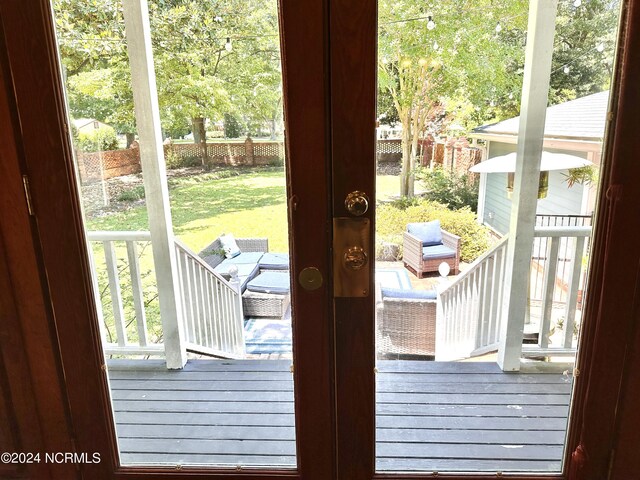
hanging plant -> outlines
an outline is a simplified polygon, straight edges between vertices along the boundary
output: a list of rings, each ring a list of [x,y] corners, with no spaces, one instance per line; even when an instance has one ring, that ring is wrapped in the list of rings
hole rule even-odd
[[[573,185],[577,183],[583,185],[597,182],[598,174],[597,169],[593,166],[585,166],[579,168],[569,169],[567,174],[562,174],[565,176],[565,180],[569,188],[573,187]]]

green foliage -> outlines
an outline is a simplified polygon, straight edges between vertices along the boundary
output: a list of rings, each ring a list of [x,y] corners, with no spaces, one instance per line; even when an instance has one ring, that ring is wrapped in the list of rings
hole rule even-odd
[[[598,179],[598,172],[596,167],[588,165],[584,167],[569,169],[568,174],[563,174],[563,175],[568,186],[570,188],[576,183],[581,185],[588,184],[593,184],[597,183]]]
[[[144,186],[140,185],[124,191],[117,196],[117,200],[120,201],[131,202],[146,198],[145,197],[145,193]]]
[[[465,207],[469,207],[473,212],[477,212],[477,208],[479,185],[471,175],[465,174],[460,174],[436,166],[433,170],[425,169],[420,169],[416,174],[416,178],[420,179],[425,187],[426,191],[423,196],[429,200],[441,203],[452,209],[459,209]]]
[[[439,219],[443,229],[461,237],[461,260],[470,263],[487,250],[490,246],[489,237],[489,229],[477,223],[475,215],[468,207],[456,210],[451,210],[439,203],[427,200],[420,200],[417,205],[413,205],[403,209],[398,208],[394,205],[388,204],[378,207],[376,220],[377,228],[377,241],[402,244],[402,235],[408,223],[423,222]]]
[[[228,114],[224,114],[224,138],[238,138],[244,135],[243,127],[233,115],[226,113]]]
[[[202,158],[199,156],[180,156],[175,153],[172,149],[168,149],[168,150],[165,156],[165,160],[167,168],[172,169],[185,168],[198,167],[202,167]]]
[[[449,135],[451,125],[461,126],[464,132],[483,124],[505,119],[519,114],[529,2],[522,0],[499,2],[488,0],[444,0],[430,4],[413,0],[380,0],[379,5],[379,24],[378,113],[381,123],[401,122],[403,129],[403,147],[401,195],[412,195],[413,172],[417,150],[417,137],[429,134],[436,136]],[[611,78],[620,0],[589,0],[575,6],[573,1],[559,2],[549,99],[551,105],[607,89]]]
[[[75,141],[75,147],[79,150],[85,152],[97,152],[118,149],[118,141],[115,130],[109,126],[101,126],[100,128],[87,132],[79,132]]]

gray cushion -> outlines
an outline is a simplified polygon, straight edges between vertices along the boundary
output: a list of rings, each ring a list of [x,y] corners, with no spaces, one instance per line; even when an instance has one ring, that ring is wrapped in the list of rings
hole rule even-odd
[[[229,273],[229,269],[235,266],[238,270],[238,276],[242,277],[245,276],[249,276],[254,277],[258,270],[258,266],[257,263],[249,264],[237,264],[233,263],[233,259],[227,259],[215,268],[214,269],[215,272],[223,276],[224,278],[229,279],[230,277]],[[232,260],[228,263],[226,263],[230,260]]]
[[[262,257],[263,253],[259,252],[243,252],[236,257],[229,259],[225,259],[218,265],[214,268],[214,272],[226,275],[230,266],[233,265],[250,264],[257,265]]]
[[[259,265],[260,269],[267,270],[289,270],[289,255],[286,253],[265,253],[259,261]]]
[[[443,245],[436,245],[434,246],[427,246],[423,247],[423,259],[426,260],[434,259],[456,257],[456,251],[450,248]]]
[[[440,221],[435,219],[434,221],[421,223],[409,223],[407,226],[407,231],[421,240],[423,246],[427,246],[438,245],[442,243],[442,237]]]
[[[418,299],[437,300],[437,293],[432,290],[408,290],[404,289],[382,288],[381,291],[383,297],[393,298],[410,299]]]
[[[289,273],[287,272],[265,271],[252,280],[247,285],[247,290],[259,293],[269,293],[284,294],[288,293],[290,288]]]

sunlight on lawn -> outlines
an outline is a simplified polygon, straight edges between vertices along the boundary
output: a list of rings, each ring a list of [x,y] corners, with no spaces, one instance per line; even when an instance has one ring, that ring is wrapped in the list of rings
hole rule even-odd
[[[211,174],[201,174],[172,180],[170,192],[174,233],[193,250],[198,252],[223,233],[231,233],[237,238],[268,238],[270,251],[288,252],[288,244],[285,174],[279,169],[244,170],[226,178],[217,178]],[[137,206],[124,211],[88,220],[87,225],[88,230],[148,230],[147,214],[145,206]],[[381,175],[377,177],[378,199],[387,200],[398,192],[399,181],[397,176]]]

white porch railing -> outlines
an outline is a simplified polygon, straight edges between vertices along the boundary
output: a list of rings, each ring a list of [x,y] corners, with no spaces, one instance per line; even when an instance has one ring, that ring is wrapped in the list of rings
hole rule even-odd
[[[95,292],[100,315],[104,350],[107,355],[164,355],[164,347],[161,334],[153,334],[147,323],[147,317],[153,318],[145,304],[143,277],[140,266],[139,242],[151,242],[149,231],[92,231],[87,233],[88,242],[102,244],[105,265],[91,255],[92,271],[96,288],[102,287],[110,300],[114,324],[105,325],[102,317],[107,313],[100,292]],[[179,240],[175,240],[176,263],[182,309],[183,327],[187,349],[199,353],[235,359],[244,355],[244,338],[242,300],[239,290],[237,278],[228,283]],[[98,262],[102,278],[106,271],[106,282],[99,283]],[[153,322],[156,332],[161,327],[160,317]],[[120,263],[118,256],[124,257],[123,247],[126,247],[126,260]],[[123,299],[127,299],[127,309]]]
[[[436,334],[436,360],[453,360],[479,355],[497,349],[502,329],[505,268],[508,237],[504,237],[499,243],[479,258],[465,271],[439,292]],[[591,227],[535,227],[535,242],[547,242],[545,257],[533,259],[530,274],[532,278],[542,276],[542,287],[543,293],[537,316],[531,315],[531,326],[536,328],[538,335],[538,345],[523,345],[522,353],[526,356],[570,355],[575,353],[574,342],[574,328],[580,291],[584,284],[583,257],[585,253],[586,240],[591,234]],[[551,331],[557,330],[560,318],[562,322],[561,338],[554,337],[555,342],[550,340]],[[569,267],[561,269],[557,266],[569,263]],[[536,310],[530,305],[530,312]]]
[[[500,242],[479,258],[465,271],[439,292],[439,296],[436,325],[436,361],[447,361],[479,355],[496,349],[499,341],[502,300],[503,296],[506,250],[508,238],[504,237]]]
[[[106,354],[133,355],[162,355],[164,351],[163,345],[152,340],[149,335],[138,252],[138,242],[150,242],[151,238],[149,231],[92,231],[87,233],[87,237],[90,242],[100,242],[103,247],[105,266],[114,321],[115,338],[109,336],[105,325],[101,322],[101,327],[103,331],[103,345]],[[128,319],[125,311],[121,286],[121,274],[127,271],[130,281],[134,310],[135,323]],[[126,244],[127,263],[125,267],[118,266],[118,253],[116,247],[116,242]],[[94,285],[99,285],[96,261],[91,257],[93,262],[92,271],[94,278]],[[100,293],[96,294],[97,302],[101,302]],[[133,328],[128,328],[130,323]]]
[[[176,239],[176,260],[180,285],[185,332],[188,350],[211,355],[232,358],[244,356],[245,345],[243,324],[244,320],[239,282],[237,276],[229,282],[213,271],[211,267],[185,245]]]
[[[535,240],[546,244],[545,258],[532,260],[532,275],[536,275],[535,269],[542,267],[542,296],[538,318],[538,345],[523,345],[523,356],[542,355],[575,355],[574,336],[578,301],[585,282],[585,271],[583,260],[587,240],[591,235],[592,228],[588,226],[582,227],[535,227]],[[550,335],[558,326],[558,320],[562,320],[562,329],[558,329],[561,336],[551,343]],[[555,326],[552,321],[556,317]],[[533,313],[533,306],[529,309]]]

